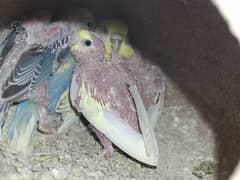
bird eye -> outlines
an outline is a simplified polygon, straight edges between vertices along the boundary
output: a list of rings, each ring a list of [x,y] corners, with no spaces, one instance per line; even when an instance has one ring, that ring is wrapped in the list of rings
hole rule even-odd
[[[84,42],[86,46],[91,46],[92,42],[89,40],[85,40],[85,42]]]

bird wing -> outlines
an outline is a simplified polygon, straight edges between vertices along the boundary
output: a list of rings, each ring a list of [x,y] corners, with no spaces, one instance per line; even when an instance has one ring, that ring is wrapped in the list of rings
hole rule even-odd
[[[139,121],[139,125],[143,136],[144,142],[148,156],[151,156],[152,152],[157,158],[158,154],[158,148],[157,144],[156,139],[152,125],[149,118],[148,114],[141,97],[136,86],[131,85],[129,88],[129,90],[133,98],[135,103]]]
[[[54,62],[56,54],[55,53],[51,48],[45,48],[40,50],[39,48],[35,48],[27,51],[22,54],[16,66],[7,80],[3,88],[2,100],[6,101],[13,100],[20,97],[28,91],[35,87],[45,80],[51,75],[52,71],[52,66]]]

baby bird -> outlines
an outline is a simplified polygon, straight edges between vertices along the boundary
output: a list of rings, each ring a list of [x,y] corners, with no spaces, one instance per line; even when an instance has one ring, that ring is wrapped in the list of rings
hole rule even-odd
[[[69,48],[67,48],[70,37],[73,31],[88,27],[88,21],[92,22],[93,16],[89,16],[89,11],[86,16],[82,16],[79,20],[79,22],[68,22],[64,20],[52,22],[46,21],[42,21],[45,19],[36,19],[24,22],[22,25],[24,28],[25,33],[27,33],[27,39],[24,41],[31,42],[41,42],[47,48],[52,50],[45,54],[52,55],[50,60],[46,57],[42,57],[45,63],[45,67],[37,67],[36,71],[40,74],[43,70],[44,79],[38,82],[38,85],[30,89],[25,93],[19,97],[13,99],[12,102],[24,100],[24,101],[17,105],[18,110],[14,116],[13,122],[11,124],[8,133],[8,141],[12,148],[13,149],[17,149],[24,154],[26,154],[25,147],[29,146],[30,138],[29,134],[31,134],[34,129],[30,127],[28,123],[39,121],[38,128],[41,132],[48,133],[55,132],[55,129],[50,129],[47,125],[47,119],[48,113],[56,113],[61,115],[64,122],[60,128],[59,133],[69,126],[79,118],[71,108],[68,92],[75,60],[74,59],[69,52]],[[35,116],[21,116],[21,114],[26,111],[32,112]],[[34,61],[31,63],[36,63],[37,58],[30,58],[25,61]],[[28,103],[28,106],[22,104],[26,104],[30,101],[35,103]],[[24,141],[24,145],[18,147],[17,144],[23,144]],[[33,111],[35,106],[38,111]],[[34,73],[28,75],[34,77]],[[85,10],[81,15],[86,14]],[[24,131],[29,132],[27,135]],[[37,31],[40,29],[44,31]],[[43,54],[39,53],[41,57]],[[26,101],[26,103],[25,99],[30,99]]]
[[[122,150],[137,160],[153,166],[157,166],[158,160],[158,153],[147,153],[143,137],[138,122],[138,116],[137,111],[133,97],[129,89],[129,83],[134,82],[134,78],[128,75],[128,73],[119,65],[105,60],[105,45],[103,40],[96,34],[83,30],[71,37],[74,39],[71,42],[71,49],[73,53],[78,61],[78,65],[76,65],[74,72],[70,90],[70,94],[71,102],[78,112],[81,112],[84,116],[101,134],[96,133],[101,142],[111,156],[113,149],[111,142],[117,146]]]
[[[32,97],[34,95],[39,108],[40,112],[45,113],[45,109],[47,97],[45,95],[46,87],[45,89],[46,84],[45,80],[53,73],[56,63],[56,59],[58,47],[63,46],[67,43],[69,37],[65,36],[60,36],[62,30],[56,26],[52,26],[48,25],[46,21],[34,21],[28,21],[24,23],[15,38],[8,38],[12,32],[8,35],[3,43],[3,49],[6,49],[7,44],[14,44],[6,55],[3,56],[2,60],[2,64],[0,68],[1,79],[0,98],[0,118],[1,126],[3,126],[4,120],[8,111],[9,105],[13,102],[24,96],[24,98]],[[30,91],[40,86],[44,86],[38,89],[39,93],[35,93]],[[45,39],[47,32],[50,39]],[[52,32],[54,28],[55,32]],[[49,43],[51,41],[54,43]]]

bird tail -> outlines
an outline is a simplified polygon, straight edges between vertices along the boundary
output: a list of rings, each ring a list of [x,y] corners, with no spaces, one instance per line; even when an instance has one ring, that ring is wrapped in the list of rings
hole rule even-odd
[[[11,121],[7,134],[8,146],[10,150],[11,151],[25,155],[27,155],[30,151],[31,153],[31,143],[30,143],[33,131],[36,129],[37,123],[39,117],[36,104],[35,102],[31,100],[27,100],[22,102],[17,105],[16,111]]]

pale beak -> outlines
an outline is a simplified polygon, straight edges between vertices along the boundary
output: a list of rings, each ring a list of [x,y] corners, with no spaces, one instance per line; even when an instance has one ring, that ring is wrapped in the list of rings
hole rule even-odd
[[[112,46],[113,50],[118,51],[120,48],[120,46],[123,40],[121,35],[116,33],[111,33],[110,35],[110,39]]]

